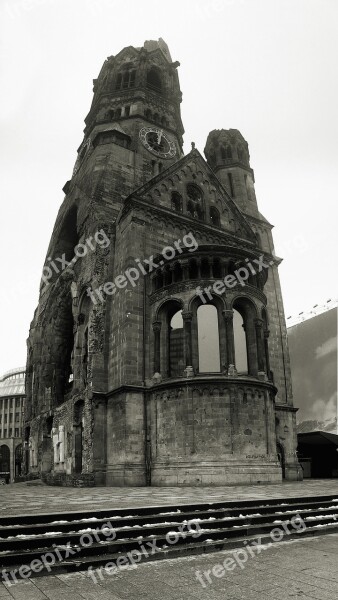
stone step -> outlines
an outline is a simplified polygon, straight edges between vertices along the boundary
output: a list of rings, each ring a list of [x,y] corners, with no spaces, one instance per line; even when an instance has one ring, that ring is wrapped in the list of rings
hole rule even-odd
[[[48,554],[43,569],[36,573],[32,572],[31,576],[48,572],[62,572],[102,565],[109,561],[115,562],[129,554],[139,556],[141,560],[152,560],[184,554],[203,552],[237,547],[259,538],[260,543],[270,544],[274,542],[302,536],[322,534],[338,530],[338,499],[330,495],[317,498],[301,498],[200,504],[196,505],[164,506],[115,510],[94,511],[94,515],[89,518],[88,513],[59,513],[51,515],[34,515],[35,524],[19,517],[0,519],[0,565],[3,580],[9,571],[19,570],[22,565],[30,565],[33,560],[41,562],[41,557]],[[147,548],[155,551],[147,555]]]

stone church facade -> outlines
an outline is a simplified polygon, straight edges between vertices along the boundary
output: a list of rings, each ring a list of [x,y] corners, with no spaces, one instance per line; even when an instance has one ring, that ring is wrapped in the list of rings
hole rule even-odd
[[[94,94],[72,178],[64,187],[65,197],[58,214],[45,261],[38,305],[29,331],[26,379],[25,441],[31,449],[25,468],[27,473],[40,473],[47,483],[64,485],[153,486],[215,485],[296,480],[302,477],[296,454],[296,433],[285,322],[278,272],[279,259],[274,254],[270,223],[258,211],[247,143],[238,130],[212,130],[207,139],[204,158],[194,146],[186,156],[182,150],[183,126],[180,113],[181,94],[177,70],[179,63],[172,61],[167,45],[161,40],[145,42],[143,48],[128,47],[106,60],[94,85]]]

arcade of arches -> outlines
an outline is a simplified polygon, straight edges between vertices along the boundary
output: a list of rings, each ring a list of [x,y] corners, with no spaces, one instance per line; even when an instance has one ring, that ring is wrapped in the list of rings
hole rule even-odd
[[[268,342],[269,334],[267,313],[262,278],[257,282],[257,276],[253,276],[249,284],[244,288],[239,286],[227,291],[226,295],[208,294],[203,295],[196,293],[196,289],[201,281],[198,276],[207,277],[209,282],[238,268],[239,261],[222,259],[219,255],[211,258],[202,254],[190,259],[179,259],[153,275],[152,282],[155,300],[163,286],[172,299],[166,300],[161,298],[154,304],[153,315],[153,372],[160,374],[164,378],[185,376],[187,368],[191,374],[219,373],[225,375],[244,375],[272,381],[272,374],[270,370]]]

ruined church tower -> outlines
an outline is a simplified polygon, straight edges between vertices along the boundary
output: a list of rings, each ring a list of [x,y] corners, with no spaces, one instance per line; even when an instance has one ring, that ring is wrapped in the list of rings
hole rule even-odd
[[[182,147],[184,131],[180,113],[181,94],[177,70],[180,63],[173,61],[165,41],[147,41],[142,48],[130,46],[106,60],[95,83],[93,99],[71,179],[64,186],[65,197],[58,214],[44,264],[39,301],[30,329],[26,375],[25,472],[39,473],[48,484],[130,486],[223,485],[300,479],[300,469],[296,454],[296,432],[284,314],[278,274],[279,259],[274,254],[270,223],[259,213],[247,143],[238,130],[214,130],[208,135],[204,158],[195,147],[184,157]]]

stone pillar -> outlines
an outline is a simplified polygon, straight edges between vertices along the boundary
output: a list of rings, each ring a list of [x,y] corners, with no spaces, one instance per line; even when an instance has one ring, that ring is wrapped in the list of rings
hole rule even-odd
[[[197,271],[198,280],[199,279],[201,279],[201,259],[200,257],[196,257]]]
[[[255,327],[256,333],[257,349],[258,371],[260,373],[265,373],[266,371],[265,356],[265,352],[263,332],[263,319],[255,319]]]
[[[225,275],[226,277],[228,273],[228,261],[225,259],[221,258],[220,262],[221,268],[221,276],[224,280]]]
[[[154,341],[154,373],[160,373],[161,368],[160,343],[161,321],[156,321],[154,323],[153,321]]]
[[[182,279],[185,280],[189,280],[189,260],[187,259],[183,259],[178,262],[181,264],[183,275]]]
[[[270,332],[268,329],[265,329],[264,332],[264,342],[265,356],[266,368],[267,376],[270,381],[271,378],[270,364],[269,355],[269,349],[268,340]]]
[[[106,485],[106,475],[107,449],[107,403],[106,399],[99,396],[94,396],[92,404],[93,426],[93,443],[92,447],[93,451],[93,467],[96,485]]]
[[[226,346],[226,366],[228,370],[228,374],[236,374],[235,363],[234,335],[233,326],[233,310],[224,310],[222,312],[225,322]]]
[[[213,257],[208,257],[207,261],[208,261],[209,270],[209,274],[208,276],[209,278],[213,278],[214,277],[213,268],[213,261],[214,261]]]
[[[190,376],[193,374],[192,359],[192,312],[188,311],[182,311],[183,325],[184,330],[185,352],[185,370],[186,376]]]

